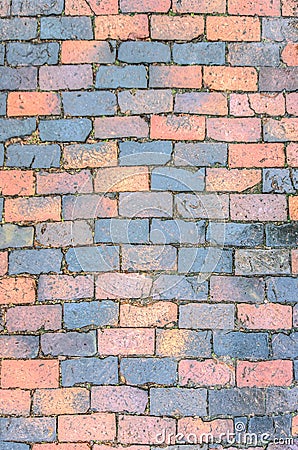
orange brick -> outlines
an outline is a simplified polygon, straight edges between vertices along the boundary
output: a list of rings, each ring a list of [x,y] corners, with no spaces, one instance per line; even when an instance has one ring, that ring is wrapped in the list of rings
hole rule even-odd
[[[242,327],[248,329],[252,329],[256,330],[261,329],[268,329],[272,330],[281,329],[292,329],[292,310],[291,306],[276,304],[269,303],[258,305],[244,304],[238,305],[238,319]]]
[[[286,66],[298,66],[298,43],[288,43],[283,50],[281,56],[284,63],[288,65]]]
[[[149,79],[150,87],[171,87],[189,89],[193,88],[198,90],[202,85],[202,68],[199,66],[158,66],[152,65],[149,69]]]
[[[202,13],[200,14],[224,13],[226,10],[226,0],[182,0],[184,1],[178,0],[173,0],[173,11],[180,13]]]
[[[16,389],[12,390],[12,389],[8,390],[2,389],[0,391],[0,415],[12,415],[23,416],[30,415],[30,411],[31,399],[30,391]]]
[[[122,304],[120,308],[120,326],[127,327],[163,327],[169,325],[173,325],[177,320],[178,309],[176,304],[169,302],[162,302],[146,305]]]
[[[11,332],[16,331],[37,331],[41,329],[46,330],[56,330],[61,328],[62,318],[62,312],[61,305],[34,305],[30,306],[18,306],[8,309],[6,315],[6,324],[7,330]]]
[[[58,435],[59,441],[68,441],[75,442],[96,440],[97,441],[113,441],[116,436],[116,429],[115,414],[105,413],[95,413],[91,415],[67,415],[58,417]]]
[[[262,178],[261,171],[256,169],[242,169],[244,170],[237,169],[215,168],[207,169],[206,186],[206,191],[222,191],[241,192],[256,185],[261,182]]]
[[[206,422],[199,418],[186,417],[178,420],[178,433],[182,433],[184,436],[192,435],[200,436],[204,439],[202,435],[206,435],[206,439],[209,440],[207,435],[211,435],[215,438],[218,437],[222,437],[222,434],[226,435],[228,432],[233,433],[233,419],[218,419]]]
[[[89,409],[90,403],[88,390],[84,388],[63,388],[59,389],[38,389],[34,392],[33,399],[33,413],[36,415],[47,416],[52,415],[69,414],[84,413]]]
[[[251,0],[228,0],[228,10],[229,14],[249,15],[268,16],[280,16],[280,0],[257,0],[259,1]]]
[[[106,62],[110,62],[109,54],[112,50],[107,51],[108,42],[88,41],[70,41],[63,41],[61,47],[61,60],[62,64],[71,64],[69,63],[78,64],[90,63],[103,62],[106,58]]]
[[[282,6],[282,15],[285,16],[290,16],[297,17],[298,15],[298,5],[296,0],[281,0]]]
[[[240,118],[242,119],[234,118],[207,118],[207,133],[208,137],[218,141],[233,142],[233,141],[244,142],[254,142],[258,141],[261,137],[261,120],[257,118]]]
[[[196,332],[192,330],[180,329],[169,329],[167,330],[162,330],[157,334],[156,341],[156,354],[159,356],[175,357],[175,358],[192,356],[196,356],[195,351],[198,346],[197,338],[198,336]]]
[[[51,115],[59,115],[61,111],[60,98],[58,94],[50,92],[12,92],[8,94],[7,105],[7,116],[34,116],[38,115],[42,116]]]
[[[298,116],[298,93],[292,92],[294,93],[290,93],[286,94],[286,100],[287,112],[292,115]],[[292,146],[295,144],[288,144]],[[298,144],[296,144],[297,149]]]
[[[8,252],[0,252],[0,276],[6,275],[8,270]]]
[[[229,144],[229,167],[233,168],[238,167],[284,167],[285,160],[284,149],[284,144],[280,143],[270,143],[266,144]]]
[[[77,144],[64,147],[63,152],[63,164],[66,169],[72,168],[76,169],[81,168],[89,168],[105,167],[116,166],[118,161],[118,147],[116,142],[111,141],[102,143],[102,146],[93,148],[87,147],[83,144]]]
[[[289,199],[289,206],[290,218],[295,221],[298,220],[298,196],[290,196]]]
[[[89,444],[85,443],[81,443],[77,444],[73,443],[64,443],[60,444],[52,443],[49,443],[45,444],[34,444],[32,448],[32,450],[90,450],[90,448]]]
[[[210,89],[218,91],[257,91],[257,73],[255,68],[247,67],[225,67],[214,66],[210,67],[204,67],[204,86]]]
[[[5,388],[22,388],[26,389],[47,388],[57,388],[59,385],[59,360],[2,360],[1,379],[1,386]]]
[[[237,385],[240,387],[255,387],[262,388],[272,386],[290,386],[293,380],[293,365],[292,361],[284,360],[275,360],[273,361],[250,362],[246,361],[238,361],[237,366]]]
[[[16,170],[0,170],[0,195],[17,195],[21,196],[30,195],[34,195],[35,191],[35,183],[33,171],[27,170],[28,171]]]
[[[28,198],[5,199],[5,222],[41,222],[49,220],[60,221],[61,219],[61,197],[32,197]]]
[[[35,279],[28,277],[18,277],[14,278],[7,277],[0,279],[0,304],[26,304],[35,302]]]
[[[65,14],[68,15],[80,16],[81,15],[88,15],[86,16],[95,15],[118,14],[118,0],[100,0],[102,1],[94,0],[65,0]]]
[[[259,18],[253,17],[240,17],[218,16],[208,16],[206,20],[207,32],[207,39],[213,41],[259,41],[261,36],[260,27],[260,22]]]
[[[296,275],[297,273],[298,275],[298,249],[294,249],[296,250],[292,250],[291,255],[292,269],[292,273]]]
[[[204,18],[201,16],[176,16],[156,15],[151,16],[151,38],[158,40],[179,40],[186,41],[196,39],[200,36],[204,34]]]
[[[148,168],[139,166],[135,167],[123,167],[107,168],[98,170],[95,176],[94,188],[95,192],[122,192],[145,191],[149,190],[149,179]]]
[[[200,361],[192,360],[182,360],[179,364],[179,381],[181,385],[200,386],[216,386],[233,385],[235,377],[235,368],[223,362],[218,360],[209,359],[209,360]]]
[[[150,135],[151,139],[158,139],[181,140],[204,140],[205,136],[205,118],[196,116],[188,115],[182,115],[162,116],[152,115],[151,118],[151,128]]]
[[[149,37],[149,32],[148,17],[147,15],[139,14],[140,15],[129,16],[131,15],[104,16],[100,16],[95,18],[95,39],[102,40],[108,39],[125,40],[130,40],[141,39]]]
[[[154,329],[148,329],[142,328],[138,329],[132,328],[118,329],[104,329],[98,331],[98,346],[100,355],[154,355],[154,348],[155,334]]]
[[[160,444],[160,435],[166,431],[167,434],[168,432],[169,440],[168,444],[175,442],[174,437],[176,433],[176,423],[175,419],[147,416],[134,416],[124,415],[119,417],[118,432],[118,440],[123,444],[150,444],[154,445]]]
[[[297,415],[293,417],[292,422],[292,433],[295,437],[296,436],[298,435],[298,415]]]

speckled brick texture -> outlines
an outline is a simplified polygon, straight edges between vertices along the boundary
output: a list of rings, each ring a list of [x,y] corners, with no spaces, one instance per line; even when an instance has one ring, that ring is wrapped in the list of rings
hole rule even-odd
[[[0,417],[0,450],[298,450],[298,17],[298,0],[0,0]]]

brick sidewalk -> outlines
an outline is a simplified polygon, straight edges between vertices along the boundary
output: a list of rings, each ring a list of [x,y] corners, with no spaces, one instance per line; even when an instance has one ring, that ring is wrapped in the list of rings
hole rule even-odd
[[[298,92],[298,0],[118,0],[68,0],[0,0],[0,281],[1,329],[0,450],[124,450],[156,450],[170,446],[170,450],[203,450],[226,447],[278,450],[298,450]]]

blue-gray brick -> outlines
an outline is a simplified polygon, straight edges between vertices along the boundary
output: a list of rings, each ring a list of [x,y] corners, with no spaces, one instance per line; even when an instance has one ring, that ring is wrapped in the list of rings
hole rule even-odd
[[[80,328],[91,325],[99,326],[99,327],[111,325],[117,325],[118,321],[118,317],[119,305],[112,301],[94,301],[90,302],[70,303],[64,303],[64,323],[66,328],[71,329]]]
[[[257,436],[257,441],[262,444],[262,436],[268,441],[272,441],[273,439],[286,438],[291,435],[291,415],[286,416],[266,417],[254,417],[250,418],[248,428],[248,433]]]
[[[73,40],[89,40],[93,39],[93,33],[91,19],[90,17],[50,17],[48,18],[41,18],[41,26],[40,35],[41,39]]]
[[[8,91],[25,90],[31,90],[36,89],[37,85],[37,69],[33,67],[9,68],[11,67],[0,67],[0,90]]]
[[[233,43],[229,45],[229,61],[232,65],[239,66],[278,66],[280,62],[280,50],[279,45],[270,43]]]
[[[84,142],[87,138],[90,133],[92,128],[92,124],[90,119],[63,119],[59,120],[41,121],[39,125],[40,135],[40,139],[43,141],[53,141],[66,142],[73,141]]]
[[[167,112],[171,112],[173,109],[173,98],[171,90],[162,90],[152,89],[150,90],[142,90],[126,91],[122,91],[118,93],[118,102],[121,113],[128,114],[157,114]]]
[[[12,357],[16,359],[27,359],[36,358],[39,352],[39,336],[9,335],[0,335],[1,358],[10,358]]]
[[[297,358],[298,352],[298,332],[294,332],[288,335],[283,333],[275,334],[272,338],[273,357],[276,358],[286,359],[289,358]]]
[[[227,144],[215,143],[217,144],[209,143],[176,143],[174,149],[174,161],[175,165],[180,166],[205,166],[209,167],[214,166],[225,166],[227,163]]]
[[[95,226],[95,233],[94,238],[96,243],[148,243],[149,239],[149,221],[146,219],[119,219],[114,218],[110,219],[101,219],[96,221]]]
[[[228,356],[236,358],[250,358],[257,359],[268,358],[269,351],[268,348],[268,337],[266,333],[248,333],[233,331],[219,331],[214,333],[214,352],[219,356]]]
[[[298,386],[291,389],[286,388],[272,387],[268,387],[266,390],[266,413],[276,413],[283,412],[281,413],[293,412],[297,410],[298,398]]]
[[[185,191],[189,192],[198,191],[203,191],[205,186],[205,169],[203,168],[198,170],[194,172],[189,170],[176,168],[172,167],[165,167],[153,169],[151,177],[151,190],[174,191]]]
[[[62,254],[61,250],[57,249],[42,249],[38,250],[20,250],[12,251],[9,256],[9,274],[18,274],[22,273],[37,274],[53,272],[58,273],[61,271]]]
[[[295,193],[298,188],[298,171],[294,169],[295,170],[285,169],[275,169],[269,168],[271,169],[263,169],[263,192],[268,193]]]
[[[33,239],[34,231],[33,227],[22,227],[12,224],[8,224],[0,225],[0,249],[22,247],[28,247],[33,245]]]
[[[178,243],[201,244],[205,242],[205,221],[189,222],[178,219],[172,220],[167,220],[153,219],[152,222],[150,234],[150,241],[155,244],[171,244]]]
[[[29,445],[21,443],[13,442],[4,442],[0,441],[0,449],[3,450],[29,450]]]
[[[297,24],[297,20],[293,18],[262,18],[262,35],[263,39],[265,39],[277,42],[291,41],[292,42],[298,42]]]
[[[0,47],[0,65],[4,65],[4,63],[5,49],[4,45],[1,44]]]
[[[0,222],[2,222],[3,209],[4,199],[0,197]]]
[[[122,42],[120,46],[118,53],[118,60],[129,63],[141,63],[166,62],[170,62],[171,54],[169,45],[163,43],[155,42]]]
[[[289,251],[285,250],[265,250],[261,249],[243,250],[237,249],[235,253],[235,270],[237,275],[255,275],[288,274],[290,273],[289,255]]]
[[[245,388],[241,389],[237,388],[232,389],[210,390],[209,393],[209,412],[210,416],[225,415],[233,416],[258,414],[260,415],[265,414],[265,389],[249,389]]]
[[[29,118],[27,119],[0,119],[0,141],[5,141],[13,137],[23,137],[31,135],[35,131],[36,127],[36,118]]]
[[[138,165],[161,165],[165,164],[170,161],[171,157],[172,149],[172,143],[168,141],[164,141],[146,142],[142,143],[131,141],[126,141],[124,142],[120,142],[120,147],[119,164],[123,166]]]
[[[229,246],[238,246],[251,247],[258,246],[263,244],[263,234],[264,230],[262,224],[251,224],[229,223],[209,222],[206,241],[213,244]]]
[[[179,308],[179,328],[200,329],[234,329],[234,321],[235,309],[234,305],[217,305],[190,303],[185,305],[181,305]]]
[[[7,147],[6,154],[6,166],[11,167],[38,168],[43,168],[60,167],[60,148],[57,144],[49,145],[29,145],[13,144]]]
[[[298,237],[298,222],[293,222],[285,224],[280,225],[270,224],[266,225],[266,245],[273,247],[297,247]]]
[[[211,64],[218,65],[225,65],[225,43],[214,43],[201,42],[197,43],[173,44],[173,59],[175,63],[184,65],[191,64],[202,64],[207,65]]]
[[[284,277],[272,277],[267,279],[266,283],[267,289],[267,297],[270,302],[285,303],[297,303],[298,282],[298,278]]]
[[[190,416],[203,416],[207,415],[207,389],[179,388],[171,387],[173,388],[150,388],[150,414],[157,416],[173,416],[177,417]]]
[[[168,358],[122,358],[120,365],[120,371],[128,384],[139,385],[150,383],[165,385],[172,385],[176,383],[177,379],[177,363],[175,360]]]
[[[92,226],[86,221],[69,221],[49,223],[40,223],[36,225],[36,233],[35,238],[36,246],[57,247],[62,247],[93,244]]]
[[[46,64],[57,64],[59,55],[59,43],[50,43],[35,44],[27,43],[13,43],[7,44],[6,56],[8,64],[12,66],[40,66]]]
[[[294,361],[294,369],[295,379],[297,382],[298,378],[298,360],[296,361]]]
[[[180,275],[160,275],[153,283],[152,294],[153,298],[157,300],[169,300],[173,299],[182,300],[188,300],[197,301],[206,300],[208,296],[208,283],[204,280],[200,280],[199,277],[195,276],[192,277]]]
[[[68,269],[73,272],[106,272],[115,270],[119,270],[119,251],[117,247],[113,246],[107,246],[103,245],[96,247],[78,247],[69,249],[66,254],[66,261],[68,265]]]
[[[118,357],[108,357],[106,358],[84,358],[62,361],[61,364],[62,384],[64,387],[68,386],[72,386],[77,384],[88,383],[96,385],[114,385],[118,383]]]
[[[110,88],[108,89],[127,88],[146,88],[147,86],[146,70],[145,66],[114,66],[101,66],[98,70],[96,76],[96,81],[95,86],[99,89],[103,89]]]
[[[184,273],[188,272],[215,273],[232,273],[232,250],[210,247],[208,248],[180,248],[178,252],[178,271]]]
[[[4,160],[4,148],[3,144],[0,144],[0,166],[3,166]],[[1,218],[0,220],[1,222]]]
[[[12,8],[11,10],[13,15],[27,16],[48,15],[61,14],[63,10],[64,4],[64,0],[12,0]]]
[[[38,33],[37,28],[37,20],[34,18],[27,18],[29,17],[23,18],[14,17],[7,19],[0,19],[0,41],[19,40],[30,40],[36,38]]]
[[[0,116],[5,116],[6,114],[6,108],[7,98],[7,94],[2,92],[0,92]]]
[[[91,116],[112,115],[116,114],[117,107],[116,98],[115,94],[108,92],[65,92],[62,94],[64,111],[66,115],[75,116]]]
[[[96,331],[91,331],[86,333],[77,332],[57,333],[46,333],[41,336],[41,349],[44,355],[57,356],[61,355],[66,356],[93,356],[96,352]]]
[[[16,439],[21,442],[54,442],[56,439],[56,419],[51,417],[33,418],[20,418],[0,418],[0,439],[7,441],[12,441]],[[17,450],[17,446],[12,449]]]

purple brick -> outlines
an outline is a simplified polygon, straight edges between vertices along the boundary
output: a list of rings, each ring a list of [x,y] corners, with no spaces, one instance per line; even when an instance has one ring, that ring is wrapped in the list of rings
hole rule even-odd
[[[237,66],[278,66],[280,62],[280,58],[279,53],[280,52],[279,45],[270,43],[234,43],[229,45],[229,60],[232,65]]]
[[[52,356],[57,356],[61,355],[66,356],[93,356],[96,352],[96,331],[91,331],[86,333],[77,332],[57,333],[46,333],[41,336],[41,350],[45,356],[51,355]]]
[[[16,68],[0,67],[0,90],[8,91],[27,90],[32,90],[36,89],[37,85],[37,69],[32,67]]]
[[[36,225],[36,234],[35,238],[37,245],[52,247],[63,247],[81,245],[87,245],[93,243],[92,229],[90,225],[87,221],[65,221],[67,222],[49,223],[41,223]]]
[[[210,299],[214,302],[228,302],[233,300],[233,302],[256,303],[263,303],[265,296],[265,283],[263,278],[255,278],[231,276],[211,276],[210,281]]]
[[[39,336],[22,336],[24,335],[14,336],[2,335],[0,338],[0,357],[3,358],[27,359],[36,358],[39,351]]]

